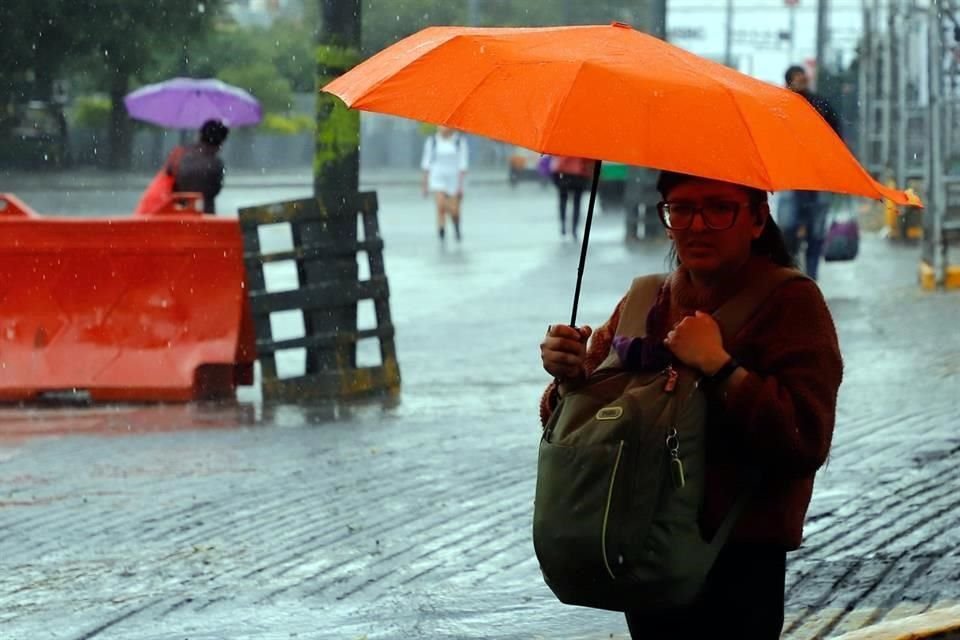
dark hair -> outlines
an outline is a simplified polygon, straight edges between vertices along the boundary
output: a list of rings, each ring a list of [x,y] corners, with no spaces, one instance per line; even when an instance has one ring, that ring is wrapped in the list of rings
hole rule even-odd
[[[795,74],[806,74],[806,70],[802,67],[797,65],[792,65],[786,70],[785,75],[785,83],[789,86]]]
[[[217,147],[221,146],[226,139],[229,133],[229,128],[218,120],[208,120],[201,125],[200,134],[200,138],[203,143],[212,146]]]
[[[783,267],[796,268],[796,262],[788,250],[781,230],[772,217],[768,215],[761,235],[751,243],[751,251],[753,255],[766,257],[775,264]],[[703,180],[708,178],[674,172],[662,171],[657,181],[656,187],[662,198],[666,200],[668,193],[680,184],[689,180]],[[747,193],[750,207],[754,212],[760,207],[768,203],[767,194],[764,190],[729,182]],[[668,258],[672,264],[679,267],[680,261],[673,244],[670,251]]]

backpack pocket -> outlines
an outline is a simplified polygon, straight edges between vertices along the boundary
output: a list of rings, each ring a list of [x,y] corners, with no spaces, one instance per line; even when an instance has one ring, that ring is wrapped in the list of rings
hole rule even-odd
[[[547,582],[560,583],[575,576],[575,583],[568,587],[579,592],[592,583],[610,583],[621,572],[625,559],[618,549],[629,495],[629,460],[631,452],[626,442],[620,441],[572,447],[541,441],[539,455],[539,467],[534,510],[534,547]]]

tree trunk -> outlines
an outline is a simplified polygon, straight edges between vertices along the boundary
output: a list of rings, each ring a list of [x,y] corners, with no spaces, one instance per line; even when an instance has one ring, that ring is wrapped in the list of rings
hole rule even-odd
[[[123,100],[129,91],[129,76],[125,71],[117,70],[113,75],[110,88],[111,109],[110,124],[108,135],[109,148],[108,167],[114,170],[121,170],[130,168],[132,127]]]

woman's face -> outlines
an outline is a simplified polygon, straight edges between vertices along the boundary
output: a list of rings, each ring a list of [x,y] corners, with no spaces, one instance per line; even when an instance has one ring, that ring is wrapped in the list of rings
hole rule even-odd
[[[705,179],[692,179],[680,183],[667,194],[665,216],[668,223],[668,235],[674,242],[678,256],[683,265],[692,271],[707,274],[738,268],[750,257],[752,241],[760,237],[770,211],[766,203],[751,210],[748,191],[736,185]]]
[[[453,134],[453,130],[447,127],[439,126],[438,128],[438,132],[441,136],[445,138],[449,137]]]

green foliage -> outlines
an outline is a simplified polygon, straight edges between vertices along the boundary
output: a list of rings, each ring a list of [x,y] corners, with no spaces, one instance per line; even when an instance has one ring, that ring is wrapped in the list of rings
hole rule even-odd
[[[273,113],[267,113],[260,127],[263,132],[276,135],[295,135],[305,132],[313,131],[315,124],[314,118],[310,115],[305,114],[285,115]]]
[[[264,111],[286,112],[290,110],[293,97],[293,93],[289,81],[285,78],[277,74],[275,67],[265,60],[248,65],[239,65],[226,67],[217,74],[218,79],[241,88],[251,93],[261,104]]]
[[[101,94],[81,96],[74,101],[72,112],[72,120],[78,126],[94,129],[102,131],[109,125],[111,106],[110,98]]]
[[[287,21],[277,21],[266,33],[266,40],[270,48],[270,58],[280,75],[288,81],[295,92],[311,92],[315,90],[314,31],[310,23],[298,23]]]
[[[1,0],[0,5],[0,58],[3,62],[0,66],[0,112],[5,107],[32,99],[50,100],[53,88],[53,82],[62,72],[68,62],[76,56],[84,55],[90,48],[82,27],[86,19],[85,3],[56,0]]]
[[[365,0],[362,6],[362,31],[363,53],[368,56],[419,30],[431,25],[448,24],[465,24],[467,20],[467,2],[463,0],[448,0],[444,2],[437,2],[433,0],[403,0],[399,2],[392,0]]]

